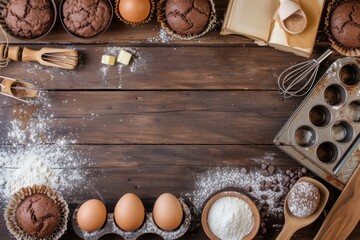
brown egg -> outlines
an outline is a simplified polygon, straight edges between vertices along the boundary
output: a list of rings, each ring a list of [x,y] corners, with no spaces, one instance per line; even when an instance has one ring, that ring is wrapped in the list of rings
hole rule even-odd
[[[153,210],[153,217],[155,222],[160,228],[164,230],[169,231],[173,230],[179,227],[182,221],[183,217],[183,209],[181,204],[177,198],[173,195],[169,193],[163,193],[156,201]]]
[[[119,7],[119,12],[122,18],[129,22],[136,23],[142,22],[142,21],[146,20],[149,15],[151,11],[151,4],[150,0],[120,0]]]
[[[76,215],[77,221],[81,229],[88,232],[92,232],[101,229],[101,227],[105,224],[107,216],[107,212],[106,207],[103,202],[97,199],[92,199],[83,203],[80,207]]]
[[[143,223],[145,218],[145,209],[141,200],[134,194],[129,193],[122,196],[117,203],[115,207],[114,214],[114,218],[117,225],[122,229],[126,231],[134,231],[140,227]]]

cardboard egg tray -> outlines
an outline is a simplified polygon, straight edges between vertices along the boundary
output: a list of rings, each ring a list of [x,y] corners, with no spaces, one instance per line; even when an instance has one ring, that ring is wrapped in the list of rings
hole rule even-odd
[[[72,218],[72,225],[75,232],[80,238],[88,240],[96,240],[105,235],[110,234],[116,234],[120,236],[126,240],[134,240],[142,235],[150,233],[159,235],[166,240],[170,240],[179,238],[185,234],[190,227],[191,219],[191,213],[189,208],[181,197],[179,200],[182,206],[184,214],[182,224],[176,229],[172,231],[165,231],[159,228],[155,223],[153,219],[153,214],[147,212],[145,218],[143,225],[137,230],[132,232],[125,231],[119,228],[116,224],[114,218],[113,213],[109,213],[107,217],[107,221],[105,225],[102,229],[93,232],[89,232],[82,230],[79,226],[76,218],[77,212],[79,207],[75,209]]]
[[[342,190],[360,162],[360,150],[358,147],[360,140],[360,59],[347,57],[338,60],[331,65],[306,98],[287,122],[277,135],[274,140],[275,145],[328,182],[339,189]]]

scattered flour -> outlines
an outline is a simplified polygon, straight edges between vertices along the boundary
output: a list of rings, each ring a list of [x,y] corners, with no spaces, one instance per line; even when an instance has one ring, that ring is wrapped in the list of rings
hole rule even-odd
[[[249,205],[244,201],[235,197],[222,197],[213,203],[209,210],[208,217],[208,222],[209,228],[213,234],[217,236],[220,239],[232,240],[236,240],[243,239],[243,237],[250,233],[253,228],[254,224],[254,219],[252,211]]]
[[[176,38],[168,34],[166,30],[162,28],[161,28],[158,36],[152,37],[147,38],[147,41],[151,43],[157,42],[166,43],[167,43],[175,39]]]

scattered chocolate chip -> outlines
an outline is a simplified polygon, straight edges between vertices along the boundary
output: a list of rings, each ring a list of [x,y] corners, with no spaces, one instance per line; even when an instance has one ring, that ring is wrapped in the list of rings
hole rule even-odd
[[[274,208],[278,208],[279,206],[280,205],[276,202],[274,202],[273,206]]]
[[[304,167],[302,167],[301,170],[302,173],[305,174],[307,173],[307,169]]]
[[[293,188],[294,184],[292,182],[289,186],[290,189]]]
[[[261,167],[262,170],[265,170],[269,167],[265,164],[262,164]]]
[[[292,170],[288,169],[285,171],[286,175],[290,175],[291,171]]]
[[[286,186],[283,190],[285,194],[289,192],[289,188],[287,187]]]
[[[290,177],[288,176],[287,175],[284,179],[284,180],[286,183],[290,181]]]
[[[248,186],[244,189],[248,192],[252,192],[252,187],[250,186]]]
[[[244,168],[240,168],[242,169],[240,170],[242,174],[246,174],[247,173],[247,169],[243,167]]]
[[[266,213],[269,209],[269,206],[264,206],[263,209]]]
[[[271,174],[273,174],[275,170],[276,169],[272,166],[269,166],[267,169],[267,171]]]
[[[265,191],[266,189],[266,187],[265,186],[261,186],[259,187],[260,191]]]
[[[264,170],[263,172],[262,170],[262,175],[266,177],[270,175],[268,171]]]
[[[273,186],[272,190],[275,192],[279,192],[280,191],[280,187],[278,186]]]
[[[294,183],[293,184],[297,181],[294,179],[290,179],[290,183]]]
[[[272,182],[273,181],[267,181],[266,183],[266,187],[271,187],[273,185]]]
[[[295,175],[292,171],[289,176],[291,177],[289,178],[293,178]]]
[[[279,183],[278,179],[275,179],[271,182],[276,185],[276,184],[280,184]]]
[[[268,199],[267,195],[264,195],[264,194],[260,196],[261,199],[266,200]]]
[[[302,172],[298,172],[298,174],[297,174],[299,178],[303,177],[303,173]]]
[[[266,182],[265,180],[261,180],[260,183],[261,186],[265,186]]]

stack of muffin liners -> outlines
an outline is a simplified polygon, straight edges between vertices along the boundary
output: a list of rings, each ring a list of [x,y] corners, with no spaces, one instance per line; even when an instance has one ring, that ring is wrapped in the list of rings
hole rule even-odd
[[[35,185],[31,187],[22,188],[17,192],[13,194],[9,202],[4,214],[5,219],[7,227],[11,233],[16,239],[27,240],[37,240],[38,238],[30,235],[19,227],[16,220],[16,210],[22,201],[26,198],[32,195],[37,194],[42,194],[46,195],[52,199],[56,204],[59,208],[60,214],[60,218],[59,223],[57,229],[47,239],[55,240],[59,239],[65,232],[67,228],[68,217],[69,211],[68,206],[65,200],[55,191],[48,187],[44,185]]]
[[[348,1],[349,0],[332,0],[329,4],[327,10],[327,15],[325,19],[325,31],[328,36],[329,40],[332,44],[331,46],[337,51],[341,54],[347,56],[360,56],[360,48],[353,48],[345,46],[337,41],[332,34],[330,25],[331,19],[332,14],[337,7],[341,4]]]
[[[88,232],[81,229],[77,221],[77,213],[79,208],[81,204],[75,210],[72,217],[72,225],[74,230],[77,235],[83,239],[90,240],[96,240],[105,235],[110,234],[116,234],[120,236],[126,240],[134,240],[142,235],[152,233],[161,236],[163,239],[168,240],[178,239],[186,233],[190,226],[191,222],[191,213],[190,209],[182,198],[179,198],[184,214],[182,222],[180,226],[176,229],[172,231],[165,231],[158,227],[154,221],[152,213],[147,212],[144,222],[140,228],[135,231],[125,231],[118,227],[115,222],[113,213],[109,213],[107,217],[107,221],[105,225],[100,230],[92,232]]]

